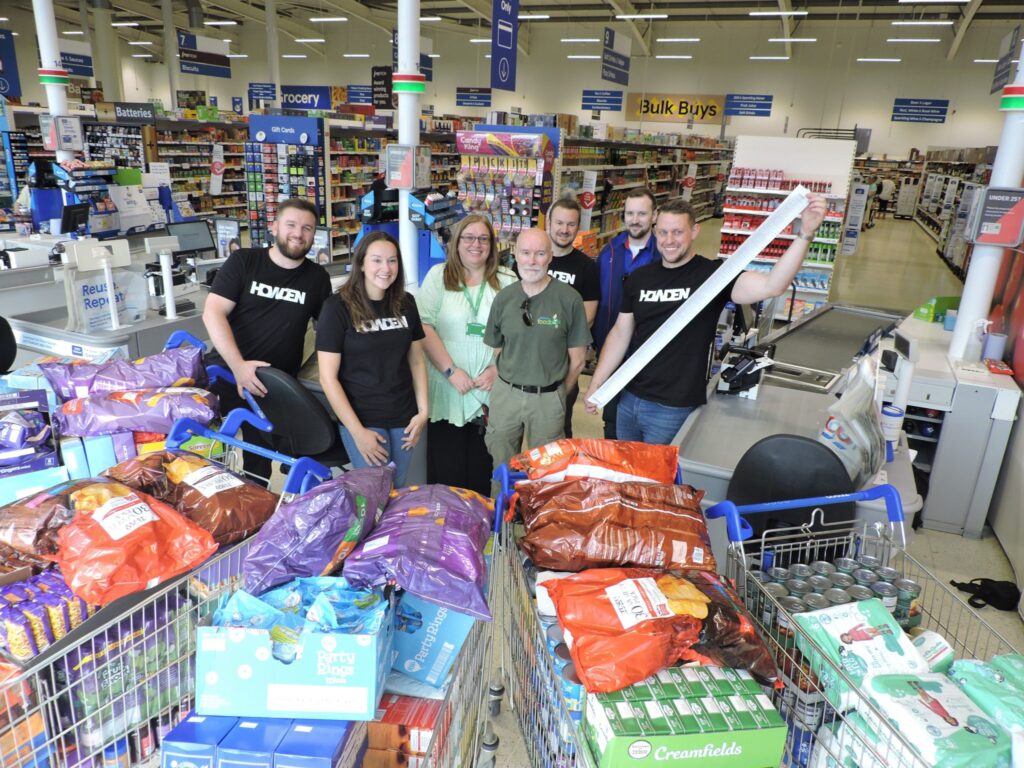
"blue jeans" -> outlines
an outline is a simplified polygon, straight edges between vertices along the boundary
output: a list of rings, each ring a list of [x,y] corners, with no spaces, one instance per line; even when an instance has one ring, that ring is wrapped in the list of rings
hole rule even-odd
[[[368,427],[373,431],[383,436],[385,440],[383,444],[388,456],[388,460],[394,463],[396,467],[394,481],[395,488],[404,487],[407,473],[414,453],[422,443],[423,436],[421,433],[421,439],[412,450],[402,450],[402,442],[404,435],[404,427],[392,428],[382,428]],[[351,461],[353,468],[364,468],[369,466],[359,451],[355,440],[349,430],[342,425],[339,426],[342,441]]]
[[[617,410],[616,429],[617,439],[655,444],[670,445],[687,418],[696,409],[692,407],[674,407],[664,405],[643,399],[628,391],[623,391],[620,396]]]

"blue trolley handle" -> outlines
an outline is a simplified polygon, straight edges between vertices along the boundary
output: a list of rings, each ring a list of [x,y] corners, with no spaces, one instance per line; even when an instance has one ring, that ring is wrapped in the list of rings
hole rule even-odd
[[[187,343],[194,347],[200,348],[205,353],[207,349],[206,344],[187,331],[183,330],[177,330],[170,335],[164,346],[164,351],[168,350],[180,348],[182,344]]]
[[[211,386],[219,380],[222,380],[232,385],[236,385],[236,381],[232,373],[227,369],[219,365],[208,365],[207,372]],[[246,388],[242,388],[242,394],[251,411],[258,417],[268,424],[267,428],[253,422],[263,431],[270,431],[272,425],[269,421],[253,396]],[[226,429],[224,431],[234,434],[238,430],[236,429],[234,433]]]
[[[245,409],[239,408],[231,411],[226,418],[221,431],[213,430],[190,418],[182,418],[175,421],[166,439],[166,444],[169,449],[178,449],[193,436],[201,436],[276,461],[289,468],[283,491],[290,494],[304,493],[317,484],[331,478],[331,471],[321,464],[308,457],[293,458],[264,447],[246,442],[237,438],[236,435],[242,424],[247,422],[264,431],[269,431],[270,425],[265,418],[262,419]]]
[[[704,512],[707,520],[725,517],[729,542],[735,543],[747,540],[753,535],[751,525],[740,515],[770,512],[809,507],[818,507],[850,502],[871,501],[880,499],[884,500],[889,523],[902,523],[904,518],[901,500],[897,488],[888,484],[881,484],[868,489],[848,494],[813,497],[786,501],[737,506],[733,502],[726,500],[714,505]]]

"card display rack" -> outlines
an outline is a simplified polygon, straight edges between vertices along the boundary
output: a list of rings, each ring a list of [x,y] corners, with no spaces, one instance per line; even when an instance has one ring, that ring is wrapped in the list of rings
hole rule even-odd
[[[83,123],[84,157],[86,161],[103,161],[117,164],[122,167],[143,169],[145,160],[145,146],[142,126],[118,125],[91,123]]]
[[[278,202],[291,196],[306,199],[315,204],[321,213],[318,225],[325,226],[325,188],[323,183],[322,148],[314,145],[298,145],[245,142],[246,199],[251,242],[254,246],[269,242],[271,236],[270,227],[276,220]]]

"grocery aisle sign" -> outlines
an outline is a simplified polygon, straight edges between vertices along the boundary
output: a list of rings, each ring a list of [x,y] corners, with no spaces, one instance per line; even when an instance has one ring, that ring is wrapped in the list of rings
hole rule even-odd
[[[949,100],[939,100],[904,98],[895,98],[891,119],[892,122],[935,123],[945,123],[949,107]]]
[[[1002,39],[1000,49],[1000,55],[995,68],[990,94],[997,93],[1013,80],[1013,67],[1015,55],[1019,49],[1020,43],[1020,26],[1018,25]]]
[[[737,94],[726,94],[725,115],[732,116],[770,117],[772,109],[773,95]]]
[[[21,97],[21,90],[14,41],[12,32],[8,30],[0,30],[0,96],[7,97]]]
[[[584,111],[588,110],[621,112],[623,107],[624,92],[620,90],[590,90],[584,89],[582,93],[582,108]]]
[[[456,87],[456,106],[483,107],[491,107],[492,92],[490,88],[462,87]]]
[[[631,92],[627,94],[625,120],[632,121],[687,123],[720,123],[724,116],[724,107],[725,97],[721,95],[698,95]]]
[[[229,44],[223,41],[196,35],[178,28],[177,33],[178,42],[179,68],[182,73],[225,78],[231,78],[230,60],[226,56],[230,52]]]
[[[492,0],[491,67],[490,88],[509,91],[516,91],[517,47],[519,0]]]
[[[616,35],[613,29],[605,27],[604,32],[602,57],[601,74],[602,79],[611,82],[622,85],[628,85],[629,80],[631,45],[631,38],[627,35]]]
[[[58,43],[62,65],[69,75],[84,77],[94,77],[94,72],[91,45],[87,42],[74,41],[64,38],[59,38]]]
[[[300,110],[331,110],[331,88],[327,86],[297,85],[281,85],[281,108]]]

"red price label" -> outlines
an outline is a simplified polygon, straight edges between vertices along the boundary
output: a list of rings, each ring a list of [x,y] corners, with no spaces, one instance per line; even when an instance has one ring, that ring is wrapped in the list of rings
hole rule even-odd
[[[718,182],[722,182],[725,180],[725,176],[723,173],[719,173],[716,178]]]
[[[225,168],[225,163],[218,161],[213,161],[211,164],[211,173],[214,175],[223,175]]]
[[[691,176],[687,176],[683,181],[683,186],[689,188],[695,187],[696,183],[696,178]]]
[[[588,210],[594,207],[596,201],[594,193],[589,191],[580,193],[579,200],[581,207]]]

